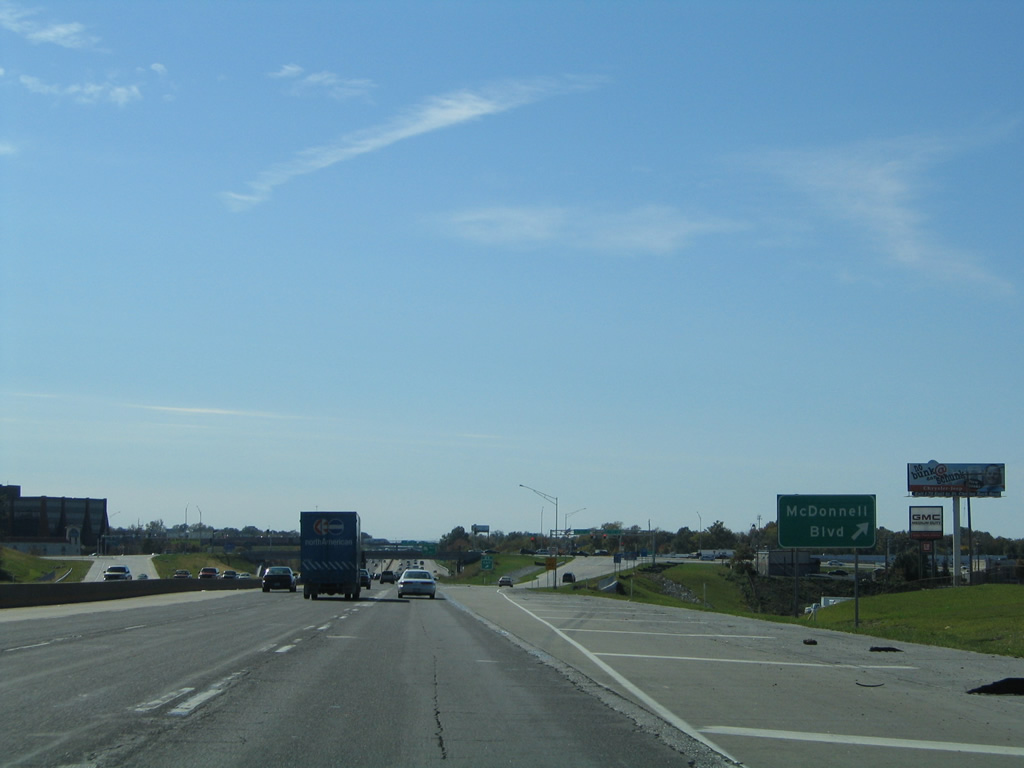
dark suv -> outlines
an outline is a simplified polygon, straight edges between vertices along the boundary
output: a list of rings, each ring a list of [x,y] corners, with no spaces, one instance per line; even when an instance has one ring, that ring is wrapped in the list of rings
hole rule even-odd
[[[271,566],[264,572],[262,580],[262,592],[268,592],[272,589],[287,589],[291,592],[296,592],[297,588],[295,575],[290,567],[282,566]]]
[[[386,583],[396,583],[396,578],[394,572],[389,570],[385,570],[381,572],[380,579],[381,584]]]

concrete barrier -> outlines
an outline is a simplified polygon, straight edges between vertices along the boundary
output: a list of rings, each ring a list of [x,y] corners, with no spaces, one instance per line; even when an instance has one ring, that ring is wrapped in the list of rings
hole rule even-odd
[[[0,609],[6,608],[86,602],[195,591],[250,589],[261,587],[261,579],[154,579],[122,581],[67,583],[0,584]]]

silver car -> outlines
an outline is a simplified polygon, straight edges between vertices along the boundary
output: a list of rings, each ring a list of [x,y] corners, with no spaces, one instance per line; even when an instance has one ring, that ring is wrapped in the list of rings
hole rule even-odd
[[[436,594],[436,583],[431,573],[424,570],[406,570],[399,579],[397,583],[399,598],[409,595],[429,596],[433,600]]]
[[[129,567],[122,565],[112,565],[106,569],[103,575],[104,581],[131,580],[132,576]]]

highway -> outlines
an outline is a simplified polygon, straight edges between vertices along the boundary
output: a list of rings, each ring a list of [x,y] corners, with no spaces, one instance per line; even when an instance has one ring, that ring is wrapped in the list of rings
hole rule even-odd
[[[303,600],[300,593],[243,590],[128,599],[89,604],[3,610],[0,617],[0,711],[3,733],[0,766],[143,766],[165,768],[268,765],[312,768],[343,765],[560,766],[676,766],[687,763],[674,747],[580,689],[557,670],[443,598],[396,600],[394,586],[376,586],[359,601]],[[718,766],[714,759],[695,765]]]
[[[245,591],[209,592],[66,606],[7,609],[0,613],[0,714],[4,727],[0,766],[287,766],[386,765],[677,766],[716,767],[730,764],[721,754],[755,768],[862,768],[866,764],[929,768],[1024,766],[1021,697],[971,695],[968,690],[1009,677],[1021,677],[1022,661],[688,610],[515,588],[443,587],[437,600],[396,600],[394,586],[376,584],[360,601],[302,600],[301,593]]]

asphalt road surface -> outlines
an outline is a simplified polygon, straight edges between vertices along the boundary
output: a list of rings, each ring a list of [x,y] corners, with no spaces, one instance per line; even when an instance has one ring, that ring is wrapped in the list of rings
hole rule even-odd
[[[359,601],[301,599],[301,593],[244,591],[212,592],[0,611],[0,766],[84,767],[293,766],[308,768],[340,765],[723,766],[731,759],[756,768],[862,768],[867,765],[931,768],[1024,766],[1023,698],[970,694],[973,688],[1022,675],[1022,661],[709,613],[539,590],[456,587],[442,588],[438,599],[396,600],[393,585],[376,586]]]
[[[147,766],[153,768],[260,766],[315,768],[343,765],[425,766],[642,766],[722,765],[715,755],[625,701],[613,708],[537,654],[525,650],[444,598],[396,600],[394,586],[376,587],[360,601],[303,600],[299,592],[228,591],[129,599],[82,605],[3,610],[0,614],[0,718],[3,727],[0,766],[61,767]]]

